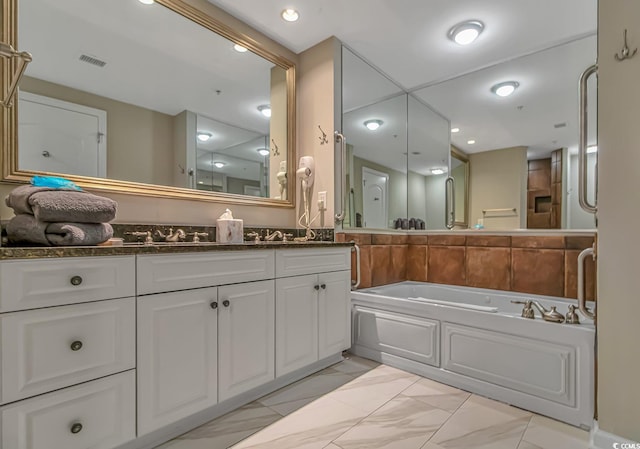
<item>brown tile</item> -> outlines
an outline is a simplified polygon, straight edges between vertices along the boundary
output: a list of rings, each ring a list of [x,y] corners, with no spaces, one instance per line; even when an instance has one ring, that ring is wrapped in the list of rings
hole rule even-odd
[[[425,245],[409,245],[407,255],[407,280],[426,282],[427,280],[427,270],[428,264],[427,255],[428,247]]]
[[[512,248],[512,260],[511,273],[512,279],[511,286],[514,291],[546,295],[559,296],[563,296],[564,290],[564,250],[546,249],[530,249]]]
[[[408,243],[408,236],[405,234],[372,234],[372,245],[403,245]]]
[[[345,242],[355,241],[355,243],[361,246],[364,245],[371,245],[371,234],[349,233],[344,233],[344,237],[343,237]]]
[[[565,250],[565,297],[570,298],[577,298],[577,261],[580,250]],[[591,301],[595,300],[596,286],[596,267],[592,257],[587,257],[585,261],[585,298]]]
[[[408,245],[392,245],[391,248],[390,273],[390,282],[392,283],[405,281],[407,278],[407,269],[406,269],[408,249]]]
[[[391,275],[390,277],[391,251],[391,245],[372,245],[370,248],[371,276],[371,286],[377,286],[390,283]]]
[[[466,248],[462,246],[429,246],[428,251],[428,260],[427,277],[429,282],[441,283],[457,285],[466,285],[465,268],[465,254]]]
[[[372,286],[371,281],[371,246],[365,245],[360,247],[361,259],[360,263],[361,267],[361,277],[360,284],[358,288],[367,288]],[[355,261],[355,252],[353,252],[351,268],[352,276],[351,275],[352,280],[356,280],[356,274],[357,276]]]
[[[473,247],[467,247],[466,252],[466,280],[468,286],[505,290],[510,290],[511,274],[511,248],[495,248]]]
[[[512,248],[535,248],[558,249],[563,249],[565,244],[564,241],[564,236],[512,236],[512,242],[511,244]]]
[[[511,236],[495,236],[473,235],[468,235],[466,239],[466,246],[497,247],[511,247]]]
[[[441,246],[464,246],[466,241],[466,235],[444,235],[441,234],[437,235],[429,235],[428,245]]]
[[[565,236],[566,246],[567,249],[577,249],[582,250],[593,246],[594,240],[594,236],[570,236]]]
[[[408,243],[411,245],[427,245],[428,243],[428,235],[408,235]]]

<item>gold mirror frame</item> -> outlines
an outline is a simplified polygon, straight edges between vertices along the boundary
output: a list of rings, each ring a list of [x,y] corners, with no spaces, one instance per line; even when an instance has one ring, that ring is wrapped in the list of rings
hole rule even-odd
[[[458,227],[469,228],[469,193],[470,169],[469,158],[458,150],[455,147],[451,146],[451,157],[457,159],[461,161],[465,164],[464,177],[465,188],[464,191],[464,215],[463,220],[454,220],[454,226]]]
[[[231,28],[223,22],[188,4],[183,0],[155,0],[158,4],[162,5],[190,20],[248,49],[286,71],[287,95],[287,176],[289,180],[295,180],[294,159],[295,161],[295,64],[287,59],[265,48],[252,38]],[[219,202],[223,203],[292,208],[295,204],[295,183],[289,182],[287,188],[287,200],[279,200],[268,198],[260,198],[228,193],[202,191],[184,188],[74,175],[63,174],[65,178],[72,180],[84,188],[108,192],[155,197]],[[18,165],[18,118],[17,101],[14,106],[9,108],[0,107],[2,174],[2,182],[22,183],[27,182],[35,175],[59,175],[61,174],[27,170],[19,170]],[[18,0],[2,0],[2,11],[0,40],[17,48]],[[4,92],[8,87],[15,62],[4,59],[0,73],[0,84]]]

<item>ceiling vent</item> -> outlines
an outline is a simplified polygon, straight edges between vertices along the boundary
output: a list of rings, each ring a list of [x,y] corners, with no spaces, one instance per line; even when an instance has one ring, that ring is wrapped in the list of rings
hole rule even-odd
[[[81,54],[79,58],[80,61],[94,65],[99,67],[103,67],[107,64],[106,62],[94,57],[85,54]]]
[[[567,126],[567,123],[565,122],[561,123],[554,124],[554,128],[559,129],[559,128],[563,128]]]

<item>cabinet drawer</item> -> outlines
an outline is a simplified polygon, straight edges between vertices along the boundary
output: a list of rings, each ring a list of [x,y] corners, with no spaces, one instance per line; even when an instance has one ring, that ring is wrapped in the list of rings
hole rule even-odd
[[[135,438],[135,377],[134,370],[126,372],[15,403],[1,408],[2,424],[1,447],[20,449],[110,449]]]
[[[337,248],[276,250],[276,277],[284,277],[335,271],[350,270],[351,266],[351,249],[348,247],[341,247]]]
[[[32,396],[129,369],[135,368],[135,298],[125,298],[92,303],[10,313],[0,316],[0,325],[2,341],[2,404]]]
[[[135,256],[110,257],[82,257],[36,260],[4,261],[0,263],[0,312],[5,312],[84,302],[105,299],[126,297],[135,295]]]
[[[243,251],[227,251],[193,254],[146,255],[138,256],[137,262],[138,276],[137,291],[139,295],[206,287],[274,278],[274,250],[261,250]]]

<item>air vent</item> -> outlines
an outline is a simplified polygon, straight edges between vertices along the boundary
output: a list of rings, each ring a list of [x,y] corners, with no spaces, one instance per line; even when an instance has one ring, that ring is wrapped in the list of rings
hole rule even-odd
[[[88,63],[99,67],[103,67],[107,64],[106,62],[91,56],[85,54],[81,54],[79,58],[80,61]]]
[[[567,123],[565,122],[561,123],[554,124],[554,128],[558,129],[559,128],[563,128],[567,126]]]

